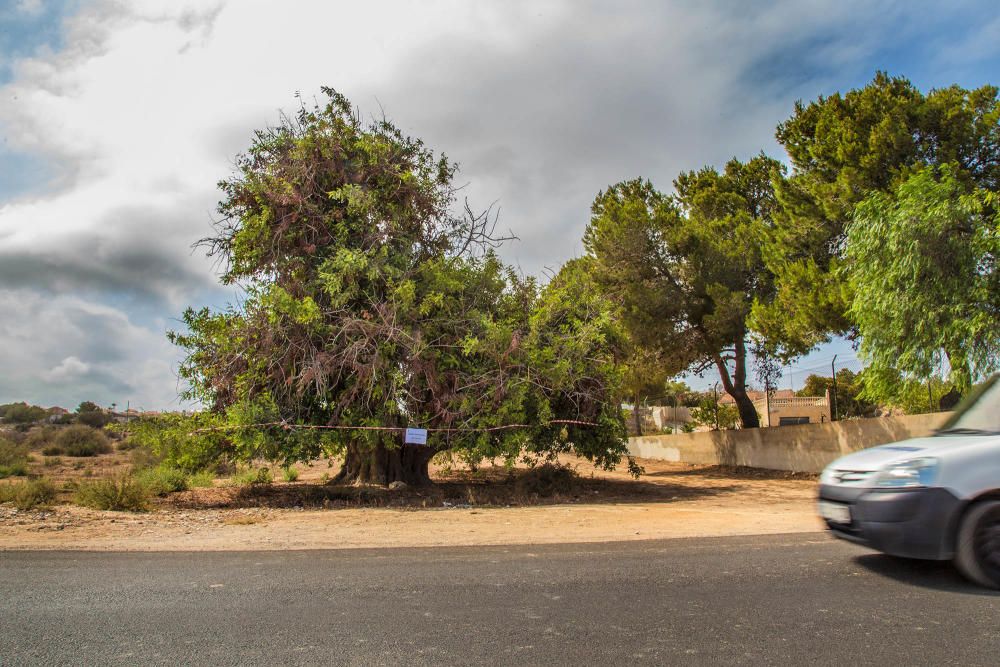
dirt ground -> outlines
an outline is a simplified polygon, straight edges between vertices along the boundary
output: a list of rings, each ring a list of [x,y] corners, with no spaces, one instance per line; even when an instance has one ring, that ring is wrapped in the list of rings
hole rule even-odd
[[[596,470],[586,461],[567,458],[562,461],[575,469],[578,477],[569,481],[525,478],[525,471],[499,468],[462,469],[434,468],[434,487],[393,490],[378,488],[332,487],[323,481],[337,470],[326,461],[299,467],[301,477],[294,483],[276,482],[267,488],[228,487],[222,479],[212,489],[195,489],[158,499],[149,513],[98,511],[60,503],[43,510],[17,510],[11,505],[0,505],[0,550],[60,549],[132,551],[257,550],[375,547],[486,545],[590,542],[817,531],[823,527],[815,514],[815,476],[639,460],[646,473],[635,481],[622,470],[611,472]],[[73,478],[101,476],[128,466],[128,457],[120,453],[95,459],[50,461],[44,472],[59,485]]]

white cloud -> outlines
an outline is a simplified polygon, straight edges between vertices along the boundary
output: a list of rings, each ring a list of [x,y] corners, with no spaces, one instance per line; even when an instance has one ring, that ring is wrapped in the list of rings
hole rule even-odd
[[[29,15],[37,15],[43,10],[43,0],[17,0],[16,7],[15,7],[18,12]]]
[[[0,375],[0,403],[23,400],[45,405],[58,404],[71,408],[86,399],[105,405],[115,402],[124,405],[126,401],[149,408],[178,406],[175,367],[180,354],[165,339],[167,323],[161,320],[146,326],[136,323],[125,313],[110,306],[72,296],[47,296],[24,290],[0,290],[0,349],[5,350]]]
[[[91,370],[91,366],[74,356],[70,356],[62,360],[59,365],[42,374],[43,379],[49,382],[58,382],[76,379],[87,374]]]

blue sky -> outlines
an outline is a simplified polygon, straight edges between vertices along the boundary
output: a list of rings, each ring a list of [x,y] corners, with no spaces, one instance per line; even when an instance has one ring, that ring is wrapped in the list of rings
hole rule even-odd
[[[230,172],[233,157],[248,145],[252,130],[276,121],[280,109],[294,108],[296,90],[309,97],[323,84],[339,88],[366,112],[384,111],[403,128],[459,161],[472,203],[500,202],[502,224],[522,238],[503,253],[526,273],[540,274],[583,252],[580,240],[594,194],[611,183],[642,175],[666,191],[677,172],[765,151],[781,158],[773,127],[790,114],[795,101],[864,85],[878,69],[908,77],[922,88],[1000,83],[1000,20],[994,3],[813,0],[774,2],[465,2],[461,0],[350,3],[250,0],[8,0],[0,10],[0,274],[0,349],[16,351],[0,358],[0,403],[17,400],[73,406],[83,400],[176,409],[178,352],[163,337],[187,305],[223,305],[233,295],[218,288],[214,266],[190,245],[208,232],[218,194],[214,184]],[[848,342],[836,341],[791,364],[782,386],[800,387],[808,372],[827,372],[834,353],[840,366],[859,366]],[[692,382],[709,387],[715,376]]]

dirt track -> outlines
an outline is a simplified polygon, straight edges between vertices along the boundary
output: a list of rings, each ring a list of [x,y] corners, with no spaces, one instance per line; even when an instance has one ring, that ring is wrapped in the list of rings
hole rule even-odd
[[[205,502],[205,496],[179,494],[150,513],[136,514],[97,511],[64,505],[48,510],[15,511],[11,506],[0,506],[0,549],[63,549],[144,551],[251,550],[416,546],[528,544],[617,541],[677,537],[742,535],[817,531],[822,527],[814,512],[815,480],[784,475],[645,461],[646,474],[635,483],[622,472],[593,471],[587,464],[575,463],[584,482],[573,496],[559,499],[558,504],[534,504],[507,507],[476,503],[476,494],[465,489],[469,498],[443,499],[439,488],[427,495],[411,490],[404,507],[336,507],[329,509],[280,505],[274,498],[297,497],[291,493],[316,487],[320,472],[309,469],[295,485],[279,485],[253,502],[260,506],[236,506],[223,502]],[[461,473],[439,474],[443,489]]]

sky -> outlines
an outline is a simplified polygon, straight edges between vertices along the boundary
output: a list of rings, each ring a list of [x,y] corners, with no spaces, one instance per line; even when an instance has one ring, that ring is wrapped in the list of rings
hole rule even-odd
[[[528,274],[545,275],[584,251],[580,242],[594,195],[609,184],[642,175],[667,192],[678,172],[765,152],[784,160],[773,129],[792,112],[794,102],[862,86],[879,70],[908,77],[921,88],[1000,83],[1000,17],[993,2],[817,0],[762,2],[544,0],[477,2],[454,0],[338,2],[231,0],[0,0],[0,400],[73,407],[83,400],[147,409],[180,409],[176,369],[182,353],[165,340],[186,306],[221,308],[234,297],[218,284],[218,267],[191,245],[209,233],[220,194],[215,184],[232,173],[235,157],[249,146],[254,129],[266,127],[328,85],[347,95],[366,116],[384,115],[461,165],[460,182],[474,207],[499,206],[501,226],[521,239],[503,249],[503,257]],[[858,368],[857,356],[847,341],[834,341],[788,366],[782,385],[800,389],[807,373],[827,371],[835,353],[840,367]],[[717,379],[708,375],[691,383],[705,388]]]

